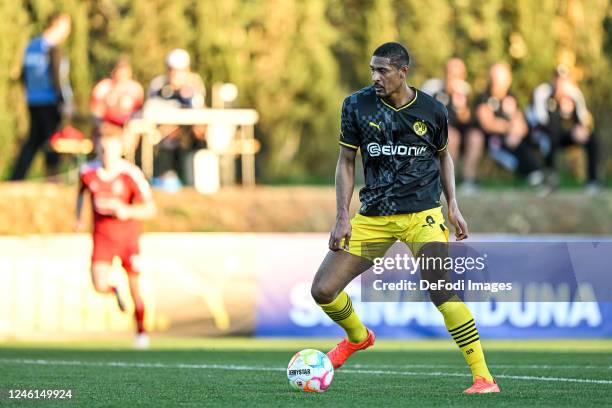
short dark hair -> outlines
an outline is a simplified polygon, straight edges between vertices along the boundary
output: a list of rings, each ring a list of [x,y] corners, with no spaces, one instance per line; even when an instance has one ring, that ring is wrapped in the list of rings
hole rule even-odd
[[[402,44],[395,42],[388,42],[381,45],[374,51],[373,56],[376,56],[389,59],[392,65],[399,69],[400,68],[410,63],[410,57],[408,51]]]

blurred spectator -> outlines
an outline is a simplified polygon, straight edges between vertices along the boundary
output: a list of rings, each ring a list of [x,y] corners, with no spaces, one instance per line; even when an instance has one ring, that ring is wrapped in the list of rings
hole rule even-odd
[[[586,106],[584,97],[577,85],[573,81],[566,66],[559,66],[555,72],[554,78],[551,82],[541,84],[534,90],[532,107],[528,116],[534,129],[534,134],[537,139],[544,138],[544,145],[540,141],[540,145],[545,147],[545,165],[549,175],[548,179],[552,187],[556,186],[557,178],[554,172],[555,164],[555,157],[560,148],[565,148],[571,146],[580,146],[585,150],[587,157],[587,172],[588,178],[587,187],[590,192],[597,192],[599,188],[597,173],[598,163],[598,139],[594,129],[592,117]]]
[[[205,104],[205,88],[201,77],[197,74],[190,71],[190,57],[187,51],[180,49],[174,49],[166,56],[166,74],[158,76],[152,80],[148,93],[149,100],[175,108],[203,108]],[[186,156],[203,142],[205,131],[205,126],[193,126],[161,125],[159,129],[162,136],[161,142],[156,146],[153,185],[171,190],[181,186],[179,176],[183,176],[183,182],[191,182],[184,177],[186,173],[185,169],[189,164]]]
[[[97,152],[99,143],[99,137],[101,133],[100,126],[116,126],[120,130],[133,115],[136,112],[142,107],[144,98],[144,91],[142,87],[139,83],[132,79],[132,68],[128,60],[124,58],[120,58],[116,62],[112,70],[109,78],[105,78],[98,82],[93,89],[90,104],[90,108],[95,121],[94,140]],[[135,150],[134,141],[124,141],[124,146],[131,151]]]
[[[59,155],[51,150],[47,143],[52,134],[59,128],[62,119],[62,115],[69,119],[72,115],[72,91],[69,84],[69,69],[68,60],[62,57],[59,46],[64,43],[71,31],[71,17],[65,13],[56,13],[49,18],[47,26],[42,35],[31,40],[25,50],[22,72],[22,78],[25,88],[30,119],[30,130],[28,138],[21,150],[16,161],[11,176],[11,180],[20,180],[24,179],[37,152],[41,147],[46,147],[45,160],[47,175],[56,174],[59,161]]]
[[[505,168],[527,178],[528,183],[533,186],[542,184],[544,177],[543,172],[538,169],[538,165],[527,139],[528,127],[517,100],[509,91],[512,80],[512,75],[509,66],[500,62],[491,66],[489,73],[489,88],[476,99],[476,115],[480,127],[485,133],[489,152],[494,159]]]
[[[460,188],[465,193],[475,191],[475,184],[478,166],[484,147],[484,134],[475,126],[469,100],[471,89],[470,85],[466,82],[467,74],[465,63],[459,58],[453,58],[447,61],[445,79],[430,79],[423,84],[422,90],[432,96],[447,107],[449,120],[448,135],[448,149],[454,161],[458,161],[461,152],[464,156],[462,174],[463,182]]]

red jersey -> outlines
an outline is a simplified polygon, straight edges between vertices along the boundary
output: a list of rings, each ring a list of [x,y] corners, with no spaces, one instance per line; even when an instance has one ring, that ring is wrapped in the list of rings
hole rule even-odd
[[[141,227],[140,222],[132,219],[123,221],[118,219],[114,214],[114,209],[117,202],[125,204],[140,203],[146,202],[152,199],[151,189],[144,175],[138,167],[122,159],[119,171],[113,174],[106,173],[100,161],[94,161],[87,163],[81,168],[80,177],[81,182],[85,189],[91,193],[94,225],[94,236],[102,236],[117,241],[128,241],[132,239],[138,239]]]
[[[144,98],[144,92],[141,85],[137,82],[132,80],[120,83],[117,83],[109,78],[100,81],[93,89],[90,105],[94,115],[98,116],[103,120],[121,126],[130,119],[131,115],[142,107]]]

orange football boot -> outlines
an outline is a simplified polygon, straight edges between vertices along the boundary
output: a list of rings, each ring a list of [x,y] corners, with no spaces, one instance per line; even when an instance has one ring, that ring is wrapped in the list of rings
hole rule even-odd
[[[331,350],[327,354],[332,363],[334,369],[341,367],[350,356],[357,351],[366,349],[375,344],[375,334],[369,329],[367,329],[368,334],[365,340],[359,343],[352,343],[345,339],[339,343]]]
[[[494,379],[492,381],[488,381],[484,378],[480,377],[476,377],[472,386],[463,391],[466,394],[478,394],[495,393],[499,393],[500,389],[498,385]]]

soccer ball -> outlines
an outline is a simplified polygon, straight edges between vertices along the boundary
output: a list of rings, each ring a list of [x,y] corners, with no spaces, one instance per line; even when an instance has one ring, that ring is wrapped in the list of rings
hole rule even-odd
[[[334,370],[331,362],[327,355],[318,350],[310,349],[305,349],[295,354],[289,362],[287,370],[287,376],[291,387],[296,390],[300,390],[306,392],[325,392],[331,384],[334,374]]]

